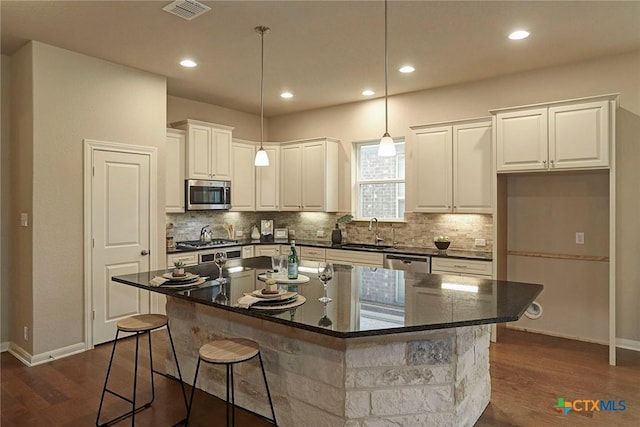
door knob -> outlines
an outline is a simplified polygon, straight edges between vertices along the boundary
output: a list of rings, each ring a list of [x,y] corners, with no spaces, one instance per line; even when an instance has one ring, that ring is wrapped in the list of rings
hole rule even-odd
[[[142,250],[141,253],[141,255],[145,256],[149,254],[149,251],[147,250]]]

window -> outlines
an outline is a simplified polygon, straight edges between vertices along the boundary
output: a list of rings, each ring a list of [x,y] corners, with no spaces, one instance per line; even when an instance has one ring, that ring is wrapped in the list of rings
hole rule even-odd
[[[378,157],[378,141],[355,143],[356,159],[356,177],[355,188],[356,218],[400,219],[404,218],[405,204],[405,145],[404,140],[395,140],[396,155],[391,157]]]

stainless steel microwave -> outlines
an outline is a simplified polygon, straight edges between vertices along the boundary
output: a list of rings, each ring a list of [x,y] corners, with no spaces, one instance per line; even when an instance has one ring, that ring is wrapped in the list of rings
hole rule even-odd
[[[185,180],[185,195],[186,199],[185,204],[187,210],[225,210],[231,208],[231,181],[198,180]]]

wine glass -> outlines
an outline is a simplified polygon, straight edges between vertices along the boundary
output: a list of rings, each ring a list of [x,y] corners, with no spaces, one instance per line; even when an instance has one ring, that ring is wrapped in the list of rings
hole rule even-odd
[[[218,279],[217,279],[219,283],[225,283],[226,281],[222,274],[222,270],[227,261],[227,256],[225,252],[217,252],[214,256],[214,261],[217,266],[218,266],[219,270],[219,275]]]
[[[217,295],[215,296],[214,301],[215,303],[223,305],[228,305],[228,301],[229,301],[227,296],[225,286],[223,282],[220,282],[219,287],[219,291]]]
[[[327,296],[327,283],[332,279],[333,273],[333,265],[330,263],[318,263],[318,278],[323,284],[323,297],[319,298],[319,301],[325,303],[332,301],[332,299]]]

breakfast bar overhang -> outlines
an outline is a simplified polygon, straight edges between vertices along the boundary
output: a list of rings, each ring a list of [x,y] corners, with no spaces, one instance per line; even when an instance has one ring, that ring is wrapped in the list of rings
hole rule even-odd
[[[226,284],[220,285],[215,279],[189,289],[149,285],[150,280],[166,271],[145,272],[112,278],[117,282],[166,294],[167,310],[183,376],[188,382],[192,381],[200,345],[220,337],[241,337],[257,341],[262,351],[279,426],[353,426],[388,425],[409,426],[424,425],[455,426],[474,425],[489,402],[491,393],[489,366],[489,324],[517,320],[543,289],[542,285],[454,276],[413,273],[372,267],[337,265],[327,291],[332,302],[319,302],[324,290],[316,272],[317,263],[302,264],[300,273],[309,277],[311,281],[289,288],[306,298],[306,302],[296,308],[271,311],[234,307],[240,297],[264,286],[257,276],[272,266],[269,257],[259,257],[234,262],[225,269]],[[245,363],[235,372],[236,404],[266,417],[271,413],[258,363]],[[214,367],[200,374],[197,387],[225,399],[225,372]],[[188,270],[202,276],[217,277],[217,267],[202,265]],[[222,292],[227,298],[216,298]]]

